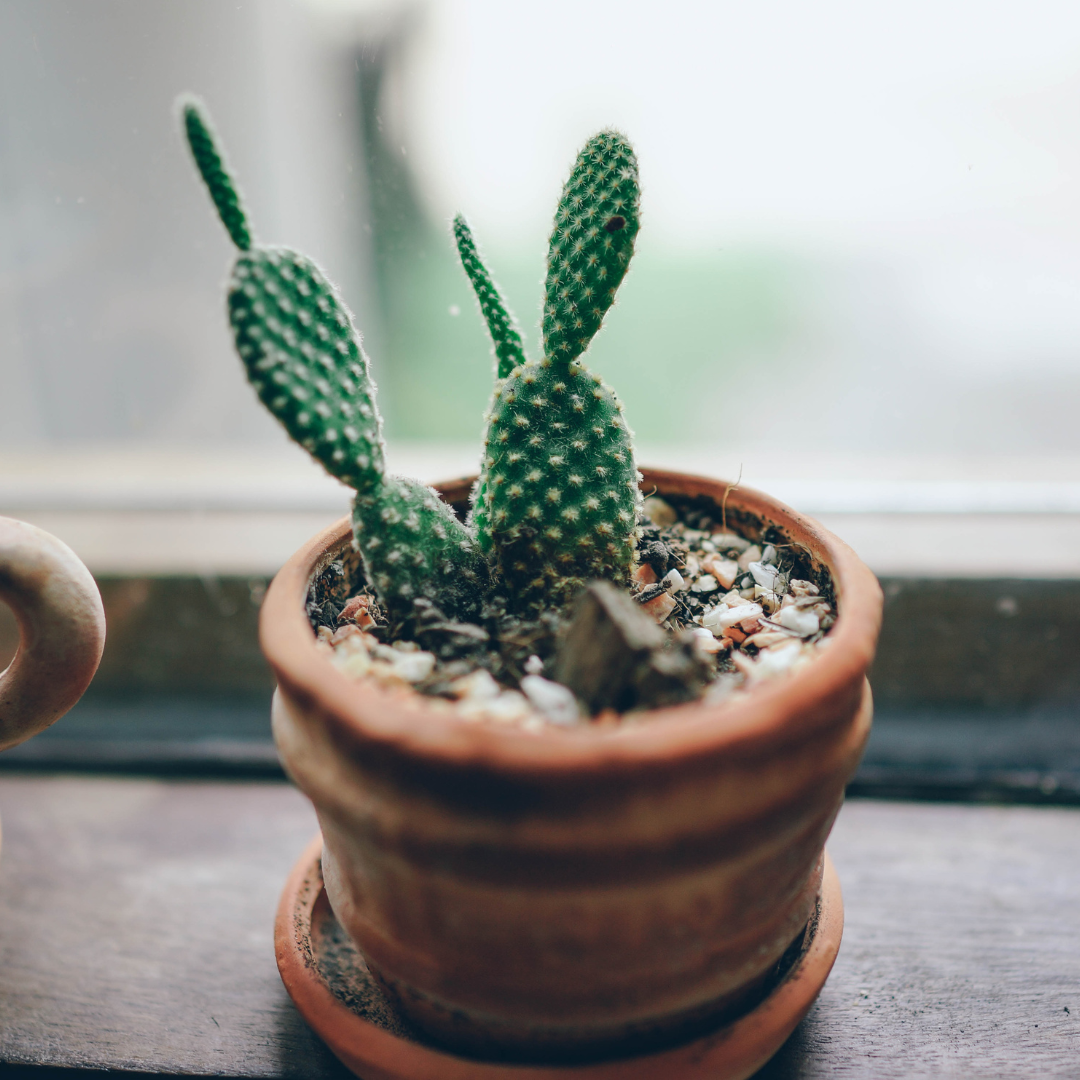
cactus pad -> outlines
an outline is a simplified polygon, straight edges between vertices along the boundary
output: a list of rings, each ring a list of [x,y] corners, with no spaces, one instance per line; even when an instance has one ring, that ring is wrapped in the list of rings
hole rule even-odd
[[[543,320],[544,353],[555,362],[569,363],[582,353],[598,330],[628,267],[640,225],[640,196],[637,161],[629,142],[618,132],[603,131],[591,138],[579,155],[558,206],[550,240]]]
[[[256,248],[237,257],[228,291],[228,309],[238,353],[261,400],[295,440],[316,457],[331,474],[358,490],[369,485],[384,472],[383,444],[368,365],[347,310],[316,264],[289,249]]]
[[[383,602],[398,618],[407,618],[413,613],[412,601],[423,596],[455,618],[477,619],[489,582],[488,565],[472,534],[433,490],[413,480],[388,476],[378,488],[357,494],[353,511],[353,529],[357,548],[363,553],[366,572]]]
[[[240,195],[227,168],[208,116],[198,99],[187,96],[181,99],[181,112],[188,144],[198,169],[205,183],[221,219],[235,246],[242,251],[250,250],[252,238]]]
[[[519,366],[504,382],[493,403],[486,442],[482,492],[485,514],[474,516],[478,526],[486,522],[502,575],[525,603],[569,600],[589,579],[602,578],[627,584],[637,537],[636,521],[640,497],[630,432],[622,416],[622,406],[606,384],[577,360],[562,370],[546,358]]]
[[[493,343],[496,357],[496,379],[505,379],[515,367],[525,362],[526,358],[520,332],[487,268],[480,257],[471,231],[464,217],[459,214],[454,218],[453,229],[459,255],[463,266],[476,294]]]

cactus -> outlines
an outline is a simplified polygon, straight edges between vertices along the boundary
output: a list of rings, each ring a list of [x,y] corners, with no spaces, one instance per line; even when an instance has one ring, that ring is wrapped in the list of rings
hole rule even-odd
[[[297,442],[337,478],[355,489],[352,531],[369,580],[396,623],[409,624],[417,598],[431,600],[453,619],[476,619],[493,589],[500,589],[511,606],[526,609],[563,604],[593,577],[628,584],[638,532],[639,489],[630,432],[613,391],[580,358],[599,328],[628,267],[639,225],[637,162],[627,140],[606,130],[591,138],[578,157],[559,204],[549,245],[541,359],[527,359],[519,330],[479,254],[467,222],[460,216],[453,222],[458,251],[493,339],[497,382],[487,418],[484,458],[468,522],[463,524],[430,487],[386,474],[382,427],[367,359],[350,313],[330,282],[312,261],[290,249],[256,245],[239,194],[201,104],[190,97],[182,102],[183,127],[194,159],[222,221],[238,250],[228,287],[228,311],[236,347],[257,395]]]
[[[496,360],[496,395],[504,381],[515,368],[527,362],[521,336],[516,322],[479,254],[471,231],[464,217],[459,214],[454,219],[453,230],[461,263],[477,296],[482,314],[492,338]],[[486,487],[481,476],[473,493],[471,523],[476,530],[481,547],[485,550],[490,550],[490,532],[487,521]]]
[[[392,617],[405,622],[412,616],[414,598],[424,597],[437,601],[447,614],[468,619],[477,616],[487,578],[487,567],[472,530],[459,521],[433,490],[410,480],[386,476],[381,425],[368,363],[350,314],[331,283],[312,261],[290,249],[255,245],[237,187],[228,170],[208,118],[199,102],[187,98],[182,105],[184,128],[193,157],[225,227],[239,250],[228,285],[228,310],[237,352],[260,399],[295,439],[333,475],[356,490],[353,513],[354,538],[371,581]]]
[[[472,233],[464,217],[459,214],[454,219],[453,230],[461,262],[476,293],[482,313],[493,341],[496,360],[496,381],[506,379],[516,367],[527,362],[521,336],[514,318],[507,308],[505,302],[478,253]]]
[[[639,225],[639,192],[636,157],[625,137],[606,130],[591,138],[579,155],[559,202],[549,248],[543,323],[544,356],[502,371],[507,360],[520,358],[519,337],[504,330],[513,326],[464,226],[456,227],[459,249],[495,343],[501,378],[489,413],[482,473],[474,494],[473,518],[483,550],[493,550],[502,576],[522,600],[565,601],[593,577],[627,583],[634,556],[640,495],[630,432],[613,391],[579,359],[600,326],[629,265]]]

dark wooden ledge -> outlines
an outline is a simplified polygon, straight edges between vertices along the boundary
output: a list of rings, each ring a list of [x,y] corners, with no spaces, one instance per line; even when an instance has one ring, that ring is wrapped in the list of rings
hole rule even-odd
[[[3,840],[0,875],[0,1076],[60,1080],[103,1071],[304,1079],[344,1076],[342,1069],[300,1020],[277,979],[271,933],[275,903],[287,871],[316,828],[305,798],[283,783],[17,775],[0,775]],[[764,1075],[772,1080],[821,1078],[1076,1076],[1080,1052],[1080,811],[1068,808],[1002,807],[851,801],[842,812],[829,846],[844,884],[847,924],[841,955],[820,1001]]]

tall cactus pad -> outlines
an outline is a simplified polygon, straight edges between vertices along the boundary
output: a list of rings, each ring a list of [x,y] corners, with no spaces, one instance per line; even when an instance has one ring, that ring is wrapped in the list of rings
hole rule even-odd
[[[505,379],[516,366],[524,363],[526,359],[520,332],[487,268],[480,257],[470,229],[463,216],[459,215],[454,220],[453,229],[459,255],[463,266],[477,296],[481,310],[493,342],[497,361],[496,374],[498,379]]]
[[[375,404],[375,389],[349,313],[333,287],[312,260],[288,249],[258,248],[237,257],[228,290],[228,307],[237,351],[262,402],[281,422],[292,437],[320,461],[331,474],[359,491],[377,482],[385,470],[381,423]]]
[[[252,238],[240,195],[224,162],[208,116],[198,100],[190,97],[181,101],[182,117],[188,144],[197,167],[206,185],[220,217],[234,244],[244,252],[252,247]]]
[[[453,230],[460,259],[479,301],[480,307],[494,345],[496,360],[496,392],[501,381],[506,379],[516,367],[526,362],[522,339],[518,328],[487,268],[480,257],[471,231],[464,217],[459,214],[454,219]],[[473,499],[472,522],[486,551],[489,547],[490,531],[487,520],[484,478],[480,477]]]
[[[600,327],[628,267],[640,225],[640,195],[637,159],[628,141],[616,131],[602,131],[590,139],[579,155],[557,209],[549,249],[543,322],[544,353],[555,362],[569,363],[582,353]]]
[[[578,359],[600,325],[627,270],[639,224],[639,196],[636,161],[627,141],[617,133],[603,132],[591,138],[579,156],[559,204],[549,252],[544,323],[545,357],[516,367],[497,390],[489,416],[483,464],[472,513],[482,548],[494,550],[502,575],[529,605],[547,598],[561,603],[592,577],[627,582],[635,549],[640,498],[631,435],[613,391]]]
[[[388,476],[377,490],[357,493],[352,512],[355,543],[364,556],[365,568],[381,599],[395,617],[407,619],[413,612],[413,600],[426,597],[453,618],[476,619],[489,583],[488,566],[475,538],[433,490],[413,480]]]
[[[560,603],[572,597],[589,579],[602,578],[627,584],[636,542],[639,493],[630,432],[622,416],[622,407],[609,387],[578,360],[563,368],[546,358],[517,367],[505,381],[493,401],[485,447],[482,497],[486,514],[473,516],[478,528],[485,523],[491,537],[480,537],[481,545],[493,547],[503,576],[527,606],[547,600]]]

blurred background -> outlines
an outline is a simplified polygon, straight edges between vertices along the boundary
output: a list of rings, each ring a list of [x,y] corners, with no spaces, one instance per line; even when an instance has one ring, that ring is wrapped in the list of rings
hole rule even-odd
[[[645,220],[634,265],[590,360],[621,393],[644,447],[694,443],[730,450],[733,458],[1061,458],[1080,452],[1080,173],[1080,8],[1063,0],[919,0],[903,5],[689,2],[294,0],[2,0],[0,21],[0,451],[257,456],[299,460],[248,391],[230,347],[221,294],[231,250],[177,138],[173,98],[191,88],[209,103],[242,183],[260,237],[310,252],[340,285],[366,335],[392,440],[476,446],[491,375],[490,348],[450,243],[448,219],[466,212],[536,350],[544,250],[552,208],[575,151],[596,128],[613,124],[630,135],[641,158]]]
[[[624,397],[643,463],[687,468],[759,486],[825,521],[883,577],[889,604],[874,689],[880,706],[1023,707],[1076,697],[1080,628],[1067,601],[1080,575],[1080,6],[1060,0],[913,0],[900,4],[619,0],[0,0],[0,512],[36,522],[69,542],[97,575],[108,609],[110,644],[93,692],[56,738],[120,732],[98,759],[113,768],[151,728],[219,739],[228,730],[260,743],[218,758],[276,770],[265,728],[270,676],[258,655],[254,624],[268,578],[304,540],[346,511],[349,495],[292,445],[255,400],[232,349],[222,294],[233,252],[180,140],[173,103],[181,91],[197,91],[210,107],[246,195],[257,236],[311,254],[343,289],[371,353],[395,469],[431,481],[474,469],[493,372],[491,348],[449,237],[451,215],[465,212],[536,353],[544,258],[553,208],[576,151],[595,130],[610,124],[630,135],[642,163],[643,225],[633,266],[587,359]],[[16,753],[55,755],[86,764],[87,746],[63,752],[43,737]],[[14,626],[0,607],[0,665],[15,646]]]

